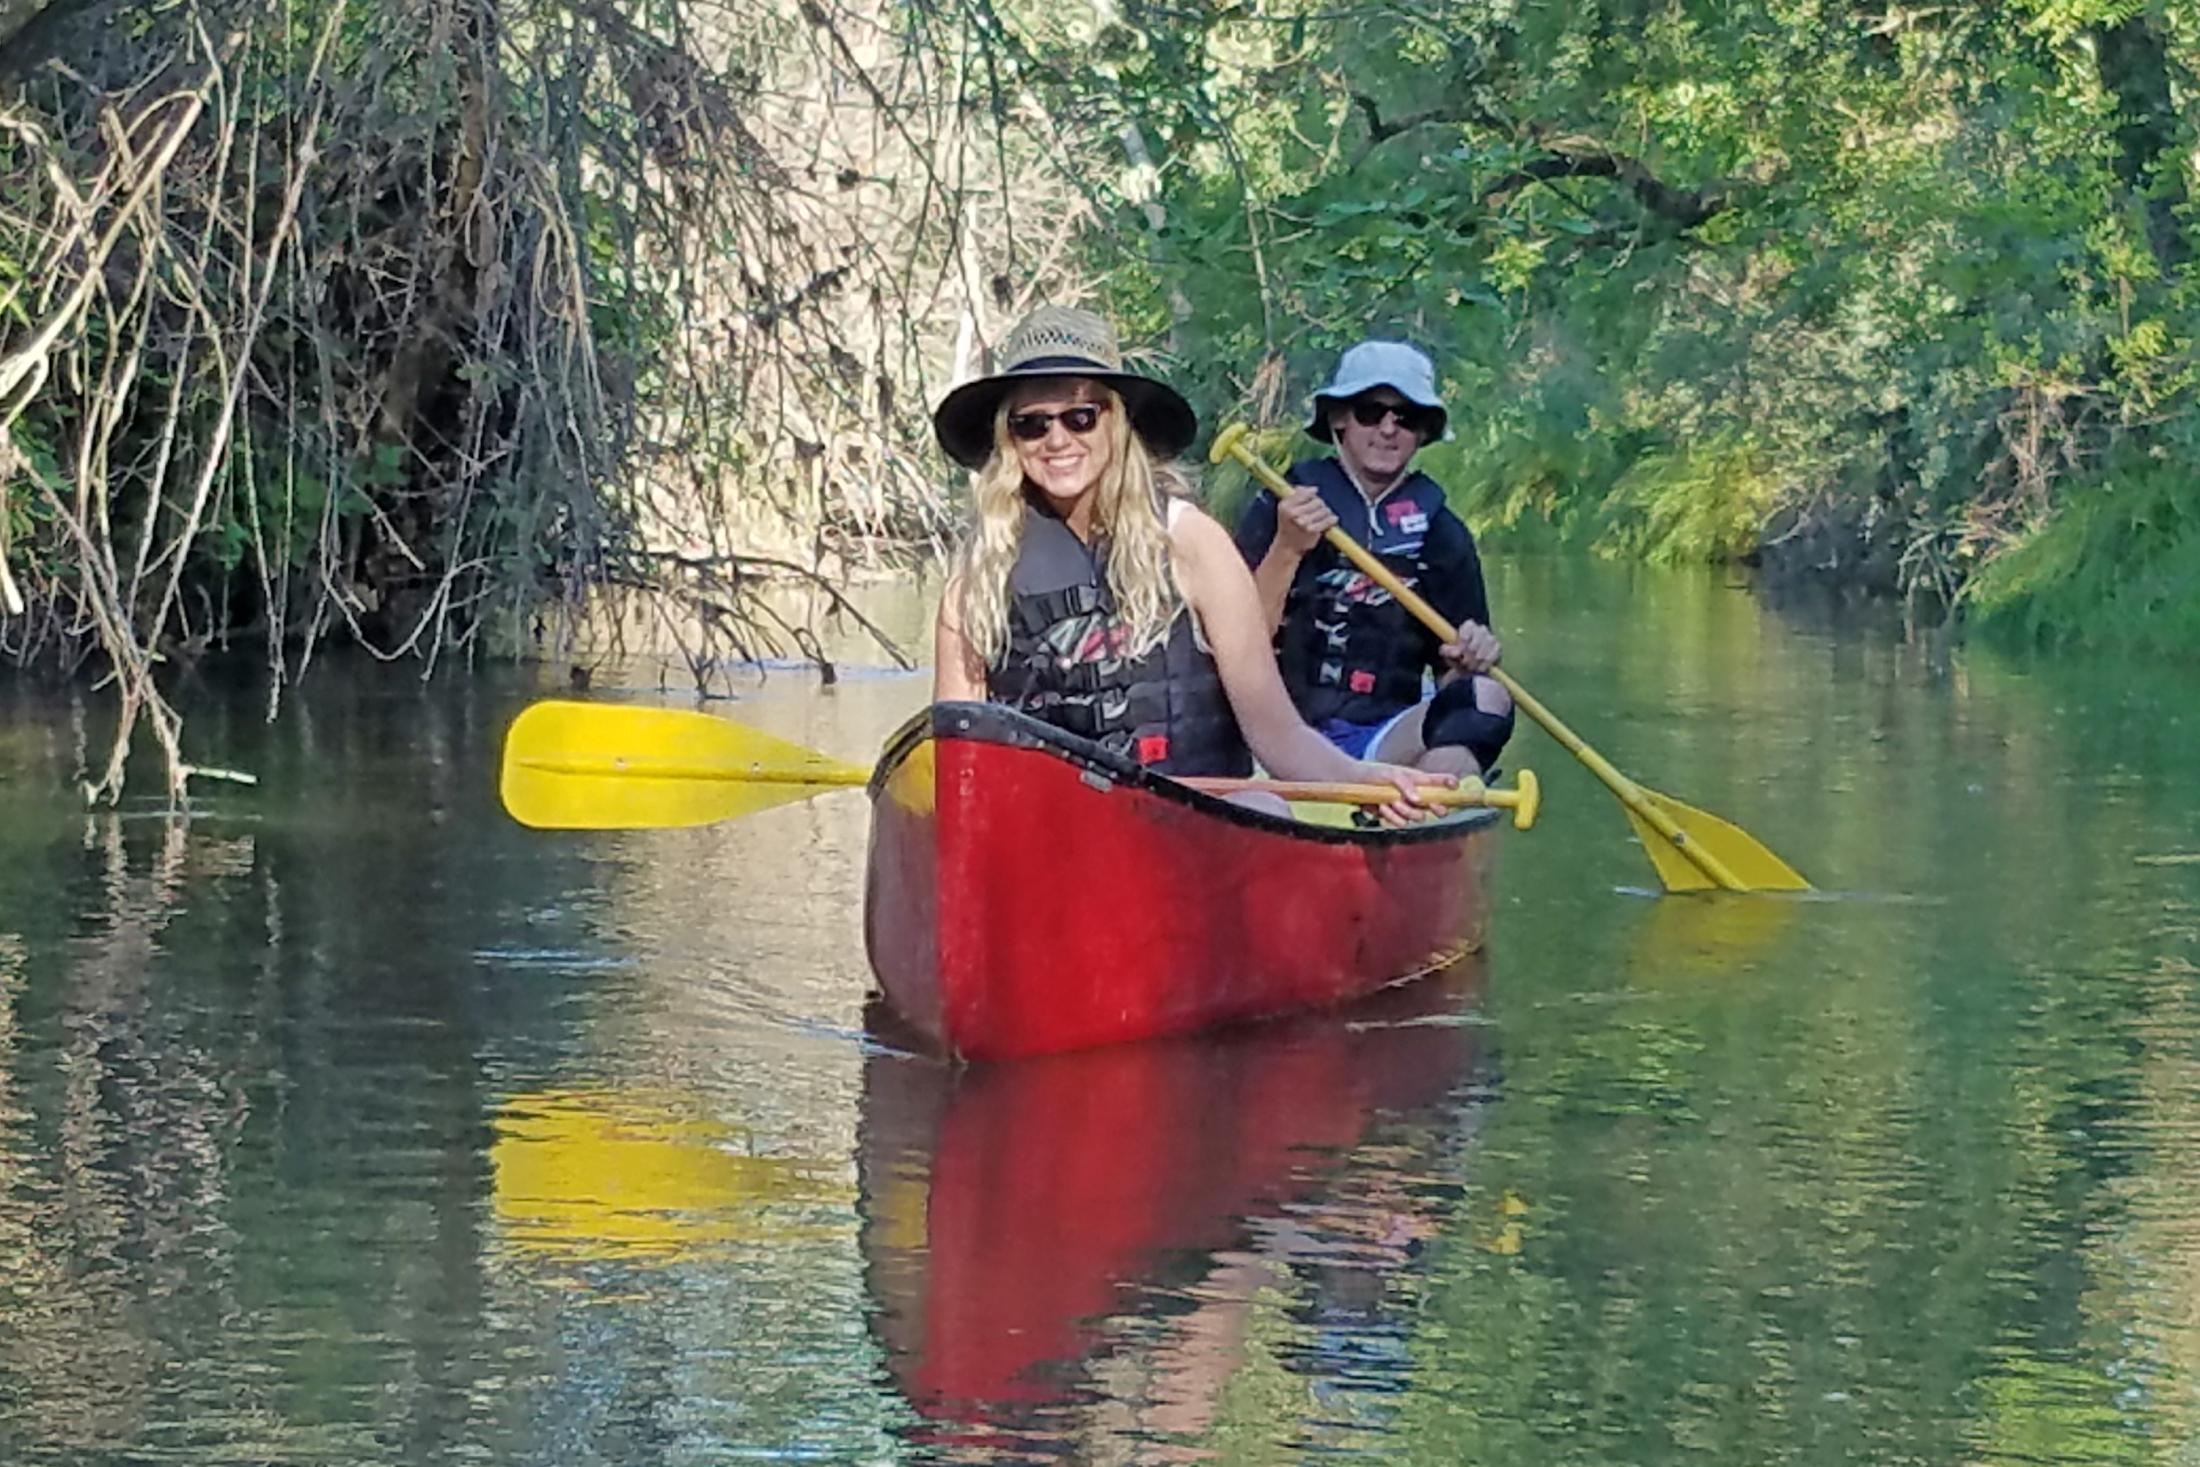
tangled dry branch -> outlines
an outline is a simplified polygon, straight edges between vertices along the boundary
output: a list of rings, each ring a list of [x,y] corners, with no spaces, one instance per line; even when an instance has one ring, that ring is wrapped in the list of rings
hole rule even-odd
[[[58,29],[48,61],[7,83],[0,118],[0,286],[10,308],[0,378],[0,655],[114,681],[123,730],[90,793],[113,799],[136,722],[150,723],[179,803],[192,773],[164,680],[209,651],[259,648],[269,668],[267,712],[331,641],[432,668],[491,649],[565,651],[605,587],[660,595],[703,653],[815,652],[805,629],[778,624],[746,590],[783,571],[825,582],[938,535],[948,508],[920,406],[982,346],[1003,307],[985,284],[1006,276],[1008,192],[1047,187],[979,107],[963,43],[882,0],[782,7],[765,0],[392,0],[372,7],[284,0],[200,0],[153,14],[136,41]]]

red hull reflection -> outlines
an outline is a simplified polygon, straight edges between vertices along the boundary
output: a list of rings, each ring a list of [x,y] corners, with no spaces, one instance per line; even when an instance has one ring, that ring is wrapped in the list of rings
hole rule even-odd
[[[1212,1267],[1215,1252],[1247,1246],[1256,1220],[1317,1200],[1336,1177],[1368,1162],[1348,1156],[1382,1119],[1436,1115],[1472,1069],[1476,1029],[1455,1021],[1469,976],[1458,968],[1337,1013],[1183,1039],[1124,1045],[960,1071],[925,1060],[875,1055],[867,1064],[861,1156],[866,1262],[895,1379],[910,1402],[933,1421],[1015,1429],[1047,1414],[1043,1408],[1095,1393],[1088,1381],[1094,1358],[1106,1350],[1109,1317],[1152,1313]]]

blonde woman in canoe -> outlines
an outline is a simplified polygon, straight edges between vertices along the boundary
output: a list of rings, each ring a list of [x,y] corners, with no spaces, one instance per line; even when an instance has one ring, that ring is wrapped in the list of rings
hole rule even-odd
[[[973,522],[944,594],[936,623],[935,698],[1006,703],[1164,774],[1248,775],[1255,759],[1278,779],[1392,784],[1400,793],[1382,812],[1393,823],[1430,815],[1415,791],[1453,779],[1348,756],[1301,721],[1281,680],[1255,584],[1227,531],[1189,501],[1191,484],[1174,460],[1196,436],[1197,419],[1183,397],[1157,380],[1124,370],[1111,326],[1088,311],[1043,306],[1021,322],[1002,345],[1000,370],[950,391],[933,416],[938,439],[949,458],[975,471]]]

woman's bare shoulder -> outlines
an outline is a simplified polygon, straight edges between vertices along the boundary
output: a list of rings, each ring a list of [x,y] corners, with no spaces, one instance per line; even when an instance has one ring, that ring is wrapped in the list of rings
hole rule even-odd
[[[1212,554],[1218,545],[1235,550],[1227,531],[1202,508],[1186,500],[1172,499],[1168,505],[1170,539],[1174,549],[1196,555]]]

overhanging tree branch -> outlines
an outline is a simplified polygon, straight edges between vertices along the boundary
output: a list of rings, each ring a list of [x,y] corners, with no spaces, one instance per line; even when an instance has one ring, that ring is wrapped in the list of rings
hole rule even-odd
[[[1682,230],[1694,229],[1732,206],[1731,184],[1724,182],[1687,190],[1662,181],[1638,160],[1609,150],[1557,147],[1494,181],[1482,191],[1485,204],[1503,205],[1511,196],[1532,185],[1574,178],[1607,178],[1623,185],[1646,211]]]

